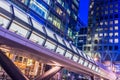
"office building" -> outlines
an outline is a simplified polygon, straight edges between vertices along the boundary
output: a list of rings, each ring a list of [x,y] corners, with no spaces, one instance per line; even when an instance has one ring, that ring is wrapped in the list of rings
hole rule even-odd
[[[119,56],[120,52],[120,30],[119,32],[120,26],[120,15],[119,17],[120,11],[120,0],[92,0],[90,1],[89,20],[87,36],[87,41],[85,46],[84,47],[85,52],[86,50],[86,54],[88,51],[88,55],[89,55],[100,58],[102,61],[107,60],[111,61],[115,62],[113,61],[118,61],[120,60]]]

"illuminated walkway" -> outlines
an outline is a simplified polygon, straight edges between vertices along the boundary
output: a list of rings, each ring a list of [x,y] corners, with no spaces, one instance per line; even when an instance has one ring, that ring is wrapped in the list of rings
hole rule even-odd
[[[20,50],[24,52],[28,55],[32,55],[37,58],[45,62],[50,65],[56,65],[54,66],[64,67],[64,68],[72,71],[78,73],[82,73],[95,77],[97,77],[111,80],[115,80],[115,75],[111,73],[104,70],[97,65],[92,58],[88,56],[80,50],[76,48],[76,47],[69,43],[58,35],[53,32],[50,30],[33,18],[26,13],[17,8],[10,4],[4,1],[0,1],[0,41],[1,47],[4,46],[8,46],[6,47],[11,48],[14,50]],[[0,48],[4,51],[6,49]]]

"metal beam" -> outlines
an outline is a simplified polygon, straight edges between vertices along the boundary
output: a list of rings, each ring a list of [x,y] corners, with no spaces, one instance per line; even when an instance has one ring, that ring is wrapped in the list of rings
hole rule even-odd
[[[59,66],[54,66],[56,67],[53,67],[42,75],[39,76],[35,79],[33,80],[48,80],[58,72],[63,68]]]
[[[22,74],[22,73],[17,67],[5,54],[5,51],[4,53],[1,49],[0,52],[0,64],[2,67],[6,72],[12,79],[13,80],[29,80],[27,77]]]

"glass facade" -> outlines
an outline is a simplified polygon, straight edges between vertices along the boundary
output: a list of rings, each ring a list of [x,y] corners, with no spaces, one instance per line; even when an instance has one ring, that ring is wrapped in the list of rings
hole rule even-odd
[[[119,6],[118,8],[119,2],[119,0],[110,0],[106,1],[106,0],[105,1],[103,0],[99,1],[91,0],[89,13],[90,13],[89,16],[89,25],[87,35],[87,42],[85,46],[84,45],[84,50],[89,52],[94,55],[94,54],[99,53],[101,55],[101,59],[110,60],[116,61],[117,60],[119,61],[120,59],[117,57],[119,57],[120,45],[119,47],[120,42],[119,44],[120,35],[119,37],[120,32],[119,31],[120,21],[120,17],[118,16],[119,12]],[[108,57],[110,57],[111,55],[111,59],[108,59]],[[114,47],[116,46],[117,48]],[[99,55],[98,57],[100,57]],[[88,49],[89,48],[91,49]],[[106,55],[107,54],[109,55]]]
[[[77,18],[79,9],[79,2],[81,1],[77,0],[71,0],[73,1],[65,0],[67,1],[61,0],[55,0],[57,1],[49,0],[22,0],[21,2],[25,4],[25,5],[29,7],[28,12],[31,8],[34,12],[35,13],[37,13],[37,18],[39,15],[40,19],[41,17],[45,19],[46,20],[48,21],[45,21],[45,25],[48,25],[45,27],[47,27],[54,31],[61,36],[68,40],[73,42],[74,45],[74,37],[72,37],[76,35],[76,28],[78,20]],[[13,1],[15,0],[10,0]],[[21,7],[20,5],[19,7]],[[31,15],[33,15],[32,13]],[[79,23],[80,25],[80,22]]]

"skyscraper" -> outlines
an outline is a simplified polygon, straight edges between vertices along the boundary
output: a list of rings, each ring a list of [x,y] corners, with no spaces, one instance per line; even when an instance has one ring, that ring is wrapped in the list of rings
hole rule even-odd
[[[89,24],[87,36],[87,43],[84,47],[84,49],[88,55],[92,55],[91,56],[102,58],[100,59],[104,60],[119,61],[120,60],[119,56],[120,52],[120,30],[119,32],[120,28],[120,6],[119,8],[120,4],[120,0],[91,0],[90,4],[89,17]]]

